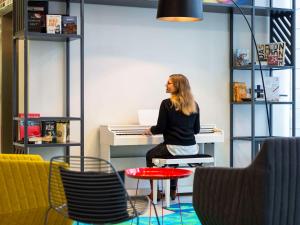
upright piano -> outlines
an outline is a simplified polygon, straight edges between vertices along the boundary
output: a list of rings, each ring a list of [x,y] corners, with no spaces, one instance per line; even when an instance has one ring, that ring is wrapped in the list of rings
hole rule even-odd
[[[117,170],[121,170],[134,167],[145,167],[145,157],[146,151],[150,149],[152,146],[147,147],[147,145],[156,145],[163,142],[163,135],[143,135],[144,131],[151,126],[137,125],[102,125],[100,128],[100,157],[109,161],[111,161]],[[199,145],[200,149],[200,153],[204,153],[204,145],[207,144],[205,150],[212,150],[216,162],[216,155],[214,152],[214,144],[217,143],[224,142],[224,134],[223,130],[217,129],[215,125],[207,125],[201,125],[200,132],[199,134],[195,135],[196,141]],[[192,192],[193,176],[179,180],[179,192]],[[136,189],[136,180],[127,177],[125,184],[127,189],[132,190]],[[145,181],[140,181],[140,189],[143,189],[146,193],[149,188],[149,182]]]
[[[144,145],[156,145],[163,142],[163,135],[143,135],[144,131],[151,126],[137,125],[101,125],[100,128],[100,157],[109,161],[110,161],[111,157],[111,146],[121,146]],[[200,133],[195,135],[196,143],[200,144],[224,142],[224,134],[223,130],[217,129],[215,125],[209,124],[201,125],[200,129]],[[203,149],[200,148],[200,151],[203,151]]]

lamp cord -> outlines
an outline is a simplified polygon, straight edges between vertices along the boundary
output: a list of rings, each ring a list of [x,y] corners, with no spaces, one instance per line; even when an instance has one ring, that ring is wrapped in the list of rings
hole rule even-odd
[[[267,102],[266,92],[265,89],[265,85],[262,68],[260,59],[259,58],[259,53],[255,37],[252,29],[249,22],[244,13],[242,9],[238,6],[234,0],[230,0],[239,10],[241,13],[247,24],[254,42],[254,43],[256,50],[258,60],[259,64],[259,67],[261,75],[262,82],[264,94],[264,99],[266,110],[268,125],[269,136],[271,136],[271,132],[270,119],[268,107]]]

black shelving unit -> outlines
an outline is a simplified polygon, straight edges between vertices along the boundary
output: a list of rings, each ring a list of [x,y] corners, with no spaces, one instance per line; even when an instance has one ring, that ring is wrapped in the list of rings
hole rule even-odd
[[[269,42],[276,42],[285,41],[287,50],[286,55],[285,66],[262,66],[262,69],[265,73],[268,72],[269,76],[273,76],[273,71],[286,70],[291,70],[291,79],[292,83],[291,88],[292,88],[291,93],[292,94],[291,101],[267,102],[267,107],[269,111],[270,119],[270,125],[271,131],[270,136],[273,136],[272,126],[275,121],[273,121],[273,105],[289,105],[292,109],[292,136],[295,136],[295,0],[292,1],[292,9],[273,8],[273,1],[270,0],[270,7],[259,7],[255,6],[253,1],[251,8],[246,10],[246,14],[252,18],[249,20],[255,36],[255,16],[268,16],[270,29],[269,34],[270,38]],[[231,98],[230,107],[230,166],[233,166],[234,141],[251,141],[251,157],[254,158],[258,151],[260,143],[269,136],[256,136],[255,131],[255,112],[256,105],[260,105],[265,104],[264,101],[256,101],[254,91],[252,91],[251,101],[245,102],[233,102],[233,92],[234,72],[240,70],[251,72],[251,90],[255,89],[256,82],[255,81],[255,72],[261,69],[255,64],[256,58],[256,51],[253,38],[251,36],[251,64],[246,66],[234,66],[233,59],[234,44],[233,35],[235,31],[233,30],[234,22],[234,13],[233,9],[230,13],[230,67],[231,65],[230,74],[230,94]],[[251,109],[251,136],[233,136],[234,115],[235,113],[234,106],[249,105]],[[282,19],[284,20],[284,24],[277,21]],[[250,9],[252,13],[248,13]]]
[[[13,3],[13,81],[13,126],[14,152],[24,154],[29,153],[29,148],[42,147],[64,147],[66,155],[70,155],[70,147],[75,146],[80,147],[80,155],[84,157],[84,4],[84,0],[76,1],[80,6],[80,34],[53,34],[30,32],[28,30],[28,0],[14,0]],[[30,41],[65,42],[65,57],[66,61],[65,78],[65,109],[64,107],[65,115],[63,116],[32,118],[28,118],[29,110],[29,106],[28,91],[29,93],[28,80],[29,75],[28,72],[28,52],[29,50],[28,43]],[[27,131],[28,121],[78,121],[80,124],[80,141],[76,142],[58,143],[30,144]],[[80,41],[80,115],[76,117],[71,116],[70,101],[70,80],[71,76],[70,71],[70,41]],[[19,113],[19,68],[18,57],[19,59],[18,43],[20,40],[24,40],[24,53],[23,57],[24,63],[24,112],[24,118],[18,117]],[[17,142],[18,138],[18,124],[20,121],[24,121],[24,143]],[[65,15],[70,15],[70,3],[75,1],[67,0],[63,0],[66,7]],[[54,0],[53,2],[58,2]]]

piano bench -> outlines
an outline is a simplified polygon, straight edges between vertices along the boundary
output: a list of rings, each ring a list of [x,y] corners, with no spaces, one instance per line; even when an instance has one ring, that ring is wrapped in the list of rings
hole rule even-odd
[[[210,156],[212,155],[202,154],[198,154],[196,155],[185,155],[173,156],[169,158],[153,158],[152,161],[157,167],[163,167],[181,164],[186,164],[190,167],[203,166],[203,164],[212,163],[214,163],[214,157]]]
[[[210,155],[204,154],[199,154],[195,155],[187,155],[173,156],[169,158],[153,158],[152,161],[155,165],[157,167],[170,167],[174,166],[177,167],[179,163],[180,164],[186,164],[190,167],[204,166],[202,165],[204,164],[213,163],[215,162],[214,158]],[[164,186],[165,196],[166,206],[169,207],[170,205],[170,180],[164,180]],[[157,180],[153,180],[153,203],[157,205]]]

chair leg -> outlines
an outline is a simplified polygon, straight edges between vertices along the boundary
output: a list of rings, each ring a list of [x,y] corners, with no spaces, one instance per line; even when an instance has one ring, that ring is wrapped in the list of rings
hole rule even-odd
[[[139,225],[139,216],[136,217],[137,221],[137,225]]]
[[[152,202],[151,202],[154,208],[155,213],[158,224],[159,225],[160,225],[160,223],[157,212],[155,204]]]
[[[51,209],[51,207],[49,207],[46,212],[45,214],[44,225],[47,225],[48,223],[48,216]]]

